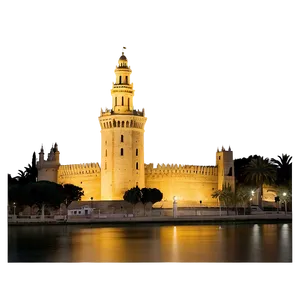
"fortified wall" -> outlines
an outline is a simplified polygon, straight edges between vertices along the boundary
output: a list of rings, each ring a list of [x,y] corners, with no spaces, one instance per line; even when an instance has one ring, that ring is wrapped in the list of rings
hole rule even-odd
[[[101,171],[100,167],[98,163],[88,163],[86,164],[81,164],[63,165],[59,166],[58,170],[57,179],[57,183],[62,184],[72,184],[81,187],[84,191],[84,195],[81,200],[90,200],[92,196],[94,200],[101,200]]]
[[[190,201],[200,203],[201,199],[204,206],[215,206],[218,204],[216,199],[212,199],[211,195],[218,187],[218,168],[215,166],[208,166],[180,165],[158,164],[155,169],[152,164],[145,164],[145,185],[149,188],[158,188],[163,194],[163,201],[173,201],[173,197],[176,196],[179,202],[185,202]]]

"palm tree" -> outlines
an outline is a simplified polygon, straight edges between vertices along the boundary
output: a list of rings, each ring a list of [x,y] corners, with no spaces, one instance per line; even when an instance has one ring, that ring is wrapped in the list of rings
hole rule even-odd
[[[246,204],[249,203],[250,209],[251,212],[251,204],[250,200],[251,196],[251,191],[252,189],[250,187],[242,185],[238,185],[240,186],[237,186],[235,197],[236,197],[236,202],[242,204],[244,209],[244,214],[245,216]]]
[[[285,214],[287,214],[287,203],[291,203],[292,201],[292,190],[291,181],[290,184],[284,185],[279,185],[276,190],[277,190],[277,196],[279,196],[279,201],[283,202],[285,206]]]
[[[18,170],[18,176],[15,177],[18,181],[20,184],[24,184],[28,183],[29,179],[28,181],[28,176],[26,172],[25,170],[25,172],[21,170]]]
[[[228,185],[224,184],[222,187],[222,190],[217,190],[212,193],[212,198],[217,198],[219,201],[220,202],[222,201],[226,207],[227,214],[228,216],[229,212],[228,210],[231,205],[234,204],[234,194],[229,183]]]
[[[258,203],[261,208],[262,206],[263,184],[274,184],[276,179],[276,169],[274,165],[270,163],[269,158],[258,157],[256,158],[251,160],[249,164],[245,166],[244,171],[245,176],[245,180],[246,184],[247,182],[255,185],[259,190]]]
[[[211,194],[212,198],[216,198],[218,200],[219,204],[220,212],[220,217],[221,215],[221,209],[220,200],[220,196],[222,192],[222,190],[217,190],[215,191]]]
[[[285,184],[290,180],[292,179],[292,161],[291,163],[292,158],[293,157],[286,154],[282,154],[282,156],[278,156],[279,159],[278,160],[273,158],[272,157],[271,162],[275,164],[277,167],[277,184]]]

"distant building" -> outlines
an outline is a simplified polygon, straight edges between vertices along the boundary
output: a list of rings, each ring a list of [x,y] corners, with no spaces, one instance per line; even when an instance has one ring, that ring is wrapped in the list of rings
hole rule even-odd
[[[72,209],[68,209],[68,216],[84,216],[91,215],[93,211],[94,208],[92,208],[88,205],[84,205],[84,206],[77,208]]]

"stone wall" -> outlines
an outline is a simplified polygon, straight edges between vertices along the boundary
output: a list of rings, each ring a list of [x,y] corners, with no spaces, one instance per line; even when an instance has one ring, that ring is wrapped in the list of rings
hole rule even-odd
[[[84,194],[81,200],[90,200],[92,196],[94,200],[101,200],[101,171],[100,167],[98,163],[91,163],[87,164],[64,165],[59,167],[58,172],[58,184],[73,184],[83,188]]]
[[[212,198],[211,195],[217,188],[218,184],[217,167],[205,166],[200,166],[162,165],[158,165],[157,168],[153,168],[153,164],[145,165],[145,177],[146,187],[151,188],[158,188],[163,194],[163,201],[173,201],[173,197],[176,196],[179,202],[190,201],[198,201],[202,200],[202,205],[207,206],[217,206],[217,200]]]

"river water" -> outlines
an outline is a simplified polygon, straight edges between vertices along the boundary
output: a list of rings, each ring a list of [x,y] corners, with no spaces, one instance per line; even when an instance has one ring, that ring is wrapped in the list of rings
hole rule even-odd
[[[159,225],[155,224],[147,225],[140,224],[124,226],[105,227],[97,225],[84,225],[8,226],[8,262],[292,262],[292,223],[285,224],[258,224],[220,225]]]

